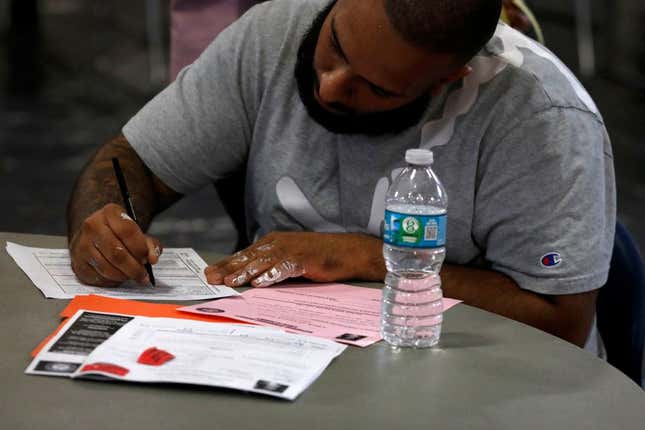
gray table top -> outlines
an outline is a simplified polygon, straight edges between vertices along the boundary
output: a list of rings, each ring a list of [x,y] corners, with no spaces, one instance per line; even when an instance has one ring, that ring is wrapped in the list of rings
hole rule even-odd
[[[111,383],[27,375],[23,373],[30,360],[29,353],[59,322],[58,314],[69,301],[45,299],[4,251],[0,257],[0,286],[3,296],[0,306],[1,363],[0,428],[7,429],[168,429],[192,428],[253,429],[257,428],[304,429],[386,429],[417,428],[466,429],[561,429],[565,428],[608,429],[643,428],[645,421],[645,393],[616,369],[571,344],[520,323],[462,304],[446,312],[440,347],[428,350],[392,350],[382,342],[365,349],[348,347],[300,397],[292,402],[230,390],[197,386]],[[65,247],[65,240],[61,237],[0,233],[0,242],[10,241],[37,247]],[[208,262],[212,255],[201,253]]]

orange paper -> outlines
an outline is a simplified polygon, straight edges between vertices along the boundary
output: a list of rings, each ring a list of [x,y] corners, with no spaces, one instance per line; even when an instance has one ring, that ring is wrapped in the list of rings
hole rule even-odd
[[[65,323],[67,318],[71,317],[80,309],[91,311],[122,314],[136,316],[159,317],[164,317],[195,320],[208,322],[245,323],[241,321],[225,317],[217,316],[208,316],[188,313],[178,311],[177,309],[186,305],[149,303],[145,302],[107,297],[96,295],[84,295],[80,296],[76,296],[60,314],[63,320],[54,332],[46,338],[30,353],[33,358],[55,334],[56,335]]]
[[[211,322],[240,322],[230,318],[214,316],[211,317],[202,315],[198,318],[193,317],[197,315],[186,316],[186,313],[178,311],[177,309],[186,305],[152,303],[123,299],[113,298],[96,295],[84,295],[82,296],[76,296],[61,313],[61,317],[66,318],[73,316],[78,310],[82,309],[93,311],[115,313],[138,316],[161,317],[188,319]]]

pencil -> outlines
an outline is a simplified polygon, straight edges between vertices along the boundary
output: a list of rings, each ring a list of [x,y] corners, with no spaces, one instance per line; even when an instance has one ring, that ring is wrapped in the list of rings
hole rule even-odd
[[[115,174],[124,203],[125,208],[129,217],[133,219],[134,222],[138,224],[127,186],[118,158],[112,158],[112,162]],[[149,276],[150,281],[154,287],[156,284],[155,280],[150,263],[145,263],[145,268]]]

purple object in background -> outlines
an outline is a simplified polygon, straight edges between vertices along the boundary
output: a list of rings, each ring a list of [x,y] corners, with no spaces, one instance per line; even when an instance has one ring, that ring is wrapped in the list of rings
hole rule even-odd
[[[252,0],[171,0],[171,33],[170,56],[170,79],[174,80],[179,71],[188,64],[192,63],[217,35],[250,7],[259,2]]]

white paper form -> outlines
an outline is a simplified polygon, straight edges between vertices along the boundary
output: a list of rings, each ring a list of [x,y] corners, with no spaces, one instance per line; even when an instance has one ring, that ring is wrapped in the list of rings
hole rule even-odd
[[[9,242],[7,242],[6,249],[8,253],[42,293],[48,298],[70,299],[77,295],[94,294],[119,298],[157,300],[199,300],[232,296],[240,294],[233,289],[222,285],[210,285],[206,281],[203,271],[207,264],[192,248],[173,248],[165,249],[158,263],[153,266],[156,282],[155,286],[142,286],[133,281],[127,281],[118,287],[108,288],[89,286],[79,282],[72,271],[68,249],[53,249],[28,247]]]
[[[26,369],[24,373],[39,375],[70,377],[81,365],[90,353],[126,324],[136,317],[132,315],[92,311],[81,309],[68,319],[60,329],[40,350]]]
[[[184,383],[222,387],[254,392],[292,400],[305,390],[346,347],[329,340],[287,333],[267,327],[205,322],[167,318],[136,317],[94,350],[72,377],[94,376],[99,375],[127,381]]]
[[[119,329],[135,317],[126,315],[79,310],[70,318],[56,335],[46,343],[27,368],[25,373],[41,375],[70,377],[80,366],[91,352]]]

